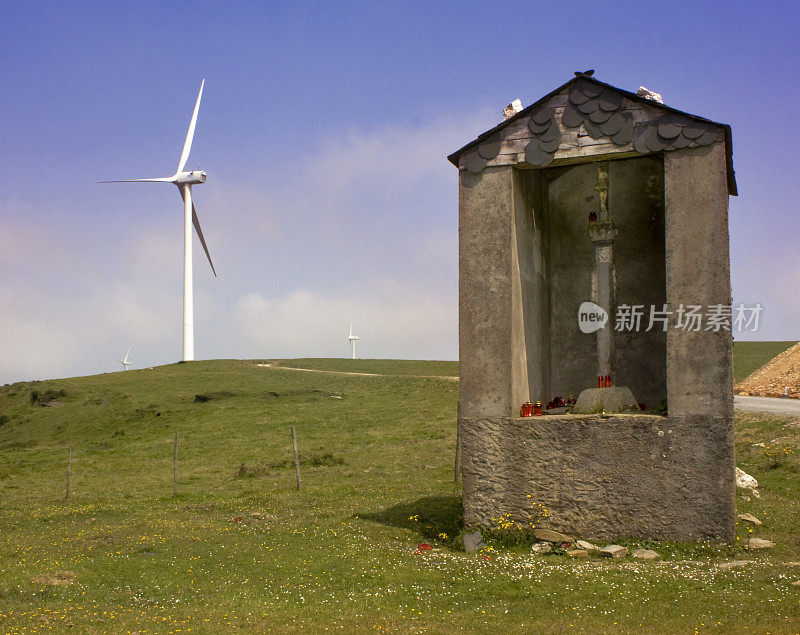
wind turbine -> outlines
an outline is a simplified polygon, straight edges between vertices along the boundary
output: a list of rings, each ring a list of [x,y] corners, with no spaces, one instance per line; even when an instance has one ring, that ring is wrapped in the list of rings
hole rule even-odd
[[[184,203],[184,280],[183,339],[183,361],[194,360],[193,316],[192,233],[193,225],[210,264],[215,277],[217,275],[206,244],[192,199],[192,186],[204,183],[207,175],[205,171],[184,171],[189,155],[193,139],[204,83],[203,79],[194,109],[182,152],[176,172],[173,176],[161,178],[135,179],[112,181],[103,181],[103,183],[136,182],[160,182],[171,183],[177,186]]]
[[[352,322],[351,320],[349,336],[347,338],[350,344],[351,348],[352,355],[352,359],[356,359],[355,344],[359,337],[354,335],[353,336]]]
[[[119,361],[123,366],[123,370],[128,370],[128,368],[132,363],[133,362],[128,360],[128,357],[132,348],[133,347],[129,347],[129,348],[123,360],[117,359],[118,363]]]

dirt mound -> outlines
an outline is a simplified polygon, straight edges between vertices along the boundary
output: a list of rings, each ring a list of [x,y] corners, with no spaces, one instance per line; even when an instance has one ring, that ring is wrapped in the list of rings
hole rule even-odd
[[[745,392],[753,396],[776,397],[782,396],[784,392],[784,387],[788,387],[788,396],[794,398],[800,398],[800,341],[793,346],[777,356],[739,382],[735,384],[734,389],[736,395]]]

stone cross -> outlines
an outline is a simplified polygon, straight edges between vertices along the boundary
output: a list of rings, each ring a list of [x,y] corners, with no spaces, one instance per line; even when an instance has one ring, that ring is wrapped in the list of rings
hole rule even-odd
[[[588,235],[594,244],[595,252],[595,265],[592,275],[592,301],[606,311],[610,320],[605,327],[597,331],[598,375],[614,377],[613,358],[614,360],[613,317],[616,306],[616,273],[613,261],[613,244],[618,231],[610,217],[608,206],[608,162],[597,162],[598,177],[594,188],[599,193],[598,219],[589,223]]]

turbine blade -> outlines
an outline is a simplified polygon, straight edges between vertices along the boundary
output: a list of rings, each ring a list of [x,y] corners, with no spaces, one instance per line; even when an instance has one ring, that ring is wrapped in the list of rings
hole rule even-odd
[[[206,244],[195,208],[194,202],[192,202],[192,221],[197,234],[206,255],[215,277],[217,277],[217,275]],[[185,196],[183,187],[178,189],[185,203]]]
[[[139,179],[122,180],[100,181],[97,183],[110,183],[133,182],[169,182],[171,183],[175,181],[175,177],[165,177],[163,178]]]
[[[201,99],[204,85],[204,80],[203,78],[201,85],[186,138],[176,174],[182,172],[189,156],[193,139]]]
[[[192,205],[192,216],[193,224],[201,243],[213,272],[214,276],[217,277],[217,275],[206,244],[201,228],[194,204]]]
[[[125,356],[124,359],[126,363],[128,360],[129,355],[132,348],[133,347],[129,347],[128,351],[127,351]]]

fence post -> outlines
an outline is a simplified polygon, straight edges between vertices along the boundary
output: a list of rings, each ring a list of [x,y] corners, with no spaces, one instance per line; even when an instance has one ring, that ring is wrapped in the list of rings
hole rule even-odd
[[[177,477],[178,455],[178,433],[176,430],[174,437],[173,465],[173,498],[177,498]]]
[[[71,443],[68,447],[67,467],[66,476],[66,487],[65,500],[69,500],[71,493]]]
[[[292,440],[294,457],[296,476],[297,491],[301,489],[301,483],[300,466],[298,453],[297,442],[295,427],[291,425]]]

